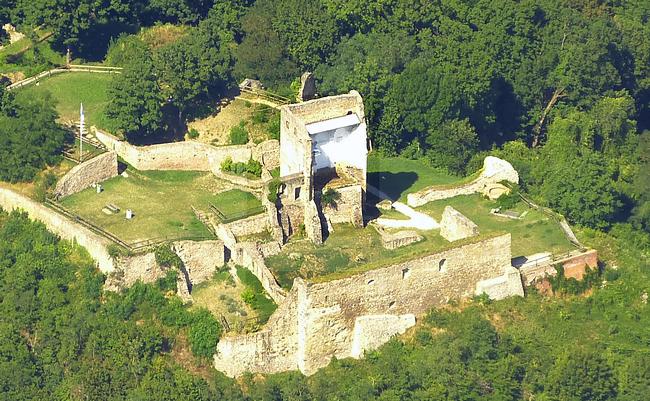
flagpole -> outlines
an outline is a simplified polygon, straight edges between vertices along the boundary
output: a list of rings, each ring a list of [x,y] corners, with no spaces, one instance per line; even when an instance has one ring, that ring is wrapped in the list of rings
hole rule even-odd
[[[83,162],[82,161],[83,151],[83,136],[82,138],[84,127],[84,118],[83,105],[81,102],[80,107],[80,119],[79,132],[80,150],[79,163]]]

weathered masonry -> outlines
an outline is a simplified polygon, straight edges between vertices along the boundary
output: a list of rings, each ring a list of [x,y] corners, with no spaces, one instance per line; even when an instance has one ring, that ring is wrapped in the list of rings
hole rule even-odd
[[[445,304],[450,300],[474,295],[478,289],[492,291],[487,283],[495,283],[497,292],[489,294],[494,298],[502,298],[511,295],[524,295],[519,275],[511,265],[510,233],[499,236],[481,239],[477,237],[462,245],[413,260],[359,273],[350,277],[324,282],[312,282],[296,279],[291,290],[262,331],[255,333],[222,338],[214,359],[214,367],[233,377],[248,371],[266,373],[297,369],[308,375],[328,364],[331,358],[361,357],[366,350],[373,349],[386,342],[391,336],[401,333],[415,324],[416,316],[420,316],[433,307]]]
[[[304,223],[308,237],[315,243],[322,243],[322,234],[327,219],[338,222],[349,222],[358,226],[363,224],[363,203],[366,187],[367,146],[366,129],[363,101],[358,92],[352,91],[348,94],[321,98],[297,104],[286,105],[281,108],[280,177],[283,183],[280,197],[282,206],[280,212],[283,229],[288,236],[292,233],[292,228]],[[339,209],[322,210],[319,197],[328,189],[335,189],[346,198]]]

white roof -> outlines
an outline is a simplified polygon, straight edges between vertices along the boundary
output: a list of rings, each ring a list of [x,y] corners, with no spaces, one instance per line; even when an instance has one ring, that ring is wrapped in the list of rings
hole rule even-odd
[[[309,124],[306,125],[306,128],[309,134],[312,135],[322,132],[331,131],[336,129],[360,124],[360,119],[356,114],[352,113],[352,114],[347,115],[322,121]]]

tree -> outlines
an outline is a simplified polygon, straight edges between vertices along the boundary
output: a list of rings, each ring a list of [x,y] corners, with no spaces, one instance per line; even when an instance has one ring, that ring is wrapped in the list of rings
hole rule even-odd
[[[47,165],[53,165],[61,159],[61,155],[66,137],[66,133],[56,122],[58,115],[53,106],[54,102],[49,94],[42,96],[29,96],[21,93],[10,105],[4,108],[11,112],[11,115],[0,115],[0,179],[13,182],[32,180],[39,171]]]
[[[600,401],[615,400],[617,393],[617,382],[607,361],[595,353],[583,350],[572,353],[567,352],[558,357],[548,376],[547,387],[545,392],[551,400],[564,401]]]
[[[192,322],[189,328],[188,337],[193,354],[202,357],[210,358],[214,355],[221,332],[220,325],[208,309],[200,309],[192,316]]]
[[[252,78],[261,80],[266,86],[288,85],[295,76],[299,75],[297,66],[288,56],[278,34],[273,30],[270,19],[259,7],[253,7],[242,19],[243,40],[237,47],[235,51],[236,64],[233,72],[237,78]]]
[[[468,163],[471,158],[478,150],[479,141],[474,129],[467,119],[461,120],[456,119],[444,122],[438,129],[430,129],[426,138],[426,142],[428,146],[427,152],[427,156],[432,165],[435,167],[446,169],[453,174],[464,174]]]
[[[132,141],[141,136],[150,136],[163,129],[162,116],[162,105],[164,100],[150,51],[141,41],[139,44],[132,46],[125,62],[123,73],[116,77],[109,88],[110,103],[106,111],[107,116],[113,120],[121,132],[125,134],[128,140]]]
[[[184,37],[159,49],[155,54],[155,61],[159,80],[165,96],[179,110],[179,123],[184,123],[183,114],[190,109],[203,105],[208,100],[219,97],[225,93],[229,86],[232,61],[227,41],[230,36],[224,33],[215,19],[208,19],[192,30]]]

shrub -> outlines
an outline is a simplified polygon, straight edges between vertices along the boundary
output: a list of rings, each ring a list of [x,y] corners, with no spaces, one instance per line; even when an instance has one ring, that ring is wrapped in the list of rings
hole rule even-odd
[[[232,159],[230,156],[227,156],[222,162],[220,167],[222,171],[232,171],[233,160]]]
[[[178,270],[168,270],[163,278],[159,278],[156,282],[156,286],[163,291],[171,291],[176,290],[177,286]]]
[[[278,197],[278,191],[281,184],[281,182],[279,178],[275,178],[269,182],[267,187],[268,189],[268,193],[267,197],[268,199],[271,203],[275,203],[277,201]]]
[[[499,197],[496,202],[497,206],[503,210],[513,209],[521,200],[519,193],[518,187],[514,186],[509,193],[505,193],[500,196]]]
[[[182,264],[181,259],[173,252],[168,244],[164,244],[156,248],[154,252],[157,264],[161,267],[172,268],[180,268]]]
[[[258,161],[255,160],[251,158],[248,162],[246,166],[246,172],[257,177],[261,177],[262,169],[262,164]]]
[[[199,137],[199,132],[195,129],[193,128],[189,130],[188,134],[188,138],[193,139],[195,139]]]
[[[263,107],[257,106],[254,111],[252,116],[252,120],[254,124],[256,124],[260,125],[268,122],[269,120],[269,114],[268,116],[269,108],[266,106]]]
[[[255,301],[255,295],[253,291],[249,288],[246,288],[241,294],[241,299],[247,304],[253,306],[253,305]]]
[[[231,128],[229,138],[230,144],[235,145],[243,145],[249,143],[249,135],[247,130],[245,126],[245,122],[241,121],[238,125]]]
[[[277,114],[272,117],[270,122],[267,127],[267,132],[270,138],[273,139],[279,140],[280,138],[280,116],[281,115]]]
[[[129,252],[125,249],[117,244],[112,243],[107,246],[107,251],[110,257],[114,259],[118,257],[124,256],[128,256]]]
[[[193,314],[192,321],[189,328],[188,338],[192,352],[195,356],[211,358],[214,353],[221,334],[221,328],[218,322],[210,312],[206,309],[202,308]]]
[[[336,207],[337,205],[337,201],[339,201],[341,197],[340,193],[334,189],[330,188],[323,192],[321,196],[321,204],[324,206]]]

